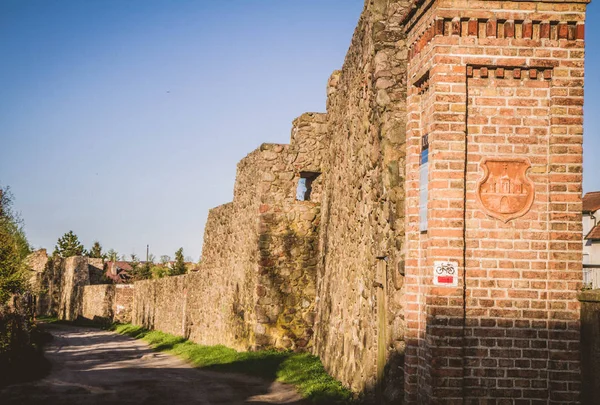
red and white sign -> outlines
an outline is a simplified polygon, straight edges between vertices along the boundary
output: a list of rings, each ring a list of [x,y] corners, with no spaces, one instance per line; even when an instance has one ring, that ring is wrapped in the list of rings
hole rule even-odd
[[[443,286],[454,287],[458,286],[458,262],[434,261],[434,280],[433,284],[437,286]]]

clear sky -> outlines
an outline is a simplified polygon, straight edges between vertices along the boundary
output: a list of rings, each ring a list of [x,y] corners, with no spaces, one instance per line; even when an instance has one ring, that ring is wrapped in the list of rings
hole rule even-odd
[[[110,0],[0,0],[0,185],[12,187],[16,210],[21,212],[31,244],[52,250],[58,237],[72,229],[88,248],[97,239],[105,249],[114,248],[120,253],[144,255],[147,243],[154,255],[172,254],[180,247],[196,261],[199,257],[208,209],[232,200],[236,163],[263,142],[289,143],[291,121],[305,111],[325,111],[325,85],[331,72],[341,67],[364,0],[230,0],[226,1]],[[590,4],[587,25],[584,191],[600,190],[600,81],[597,73],[600,69],[600,5]]]

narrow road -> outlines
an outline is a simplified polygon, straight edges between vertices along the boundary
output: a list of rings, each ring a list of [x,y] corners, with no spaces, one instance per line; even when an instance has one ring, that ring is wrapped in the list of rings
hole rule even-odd
[[[306,405],[291,386],[248,376],[198,370],[175,356],[154,352],[145,342],[102,330],[52,324],[47,327],[55,339],[45,348],[46,356],[52,364],[51,373],[42,380],[10,386],[0,390],[0,404],[90,405],[101,404],[165,404],[174,405],[197,404],[277,404]]]

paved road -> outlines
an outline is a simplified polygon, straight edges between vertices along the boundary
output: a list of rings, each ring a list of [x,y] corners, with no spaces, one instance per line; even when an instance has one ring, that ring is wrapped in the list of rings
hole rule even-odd
[[[47,325],[54,338],[46,349],[46,356],[52,364],[52,371],[47,377],[39,381],[10,386],[0,390],[0,404],[88,405],[103,404],[165,404],[174,405],[197,404],[283,404],[306,405],[291,386],[247,376],[196,370],[177,357],[162,353],[153,352],[144,342],[110,332],[94,329],[60,325]]]

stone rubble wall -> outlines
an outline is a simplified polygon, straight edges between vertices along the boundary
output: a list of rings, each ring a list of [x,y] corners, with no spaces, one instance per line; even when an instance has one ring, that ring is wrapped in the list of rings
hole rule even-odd
[[[371,390],[382,381],[377,381],[378,368],[388,367],[388,377],[395,382],[385,393],[392,401],[402,397],[402,359],[404,352],[404,321],[402,315],[404,240],[404,176],[406,105],[406,73],[407,51],[399,21],[409,1],[367,1],[341,71],[334,72],[328,83],[327,117],[330,135],[322,211],[320,239],[320,273],[318,278],[315,350],[330,373],[355,391]],[[377,270],[383,265],[384,270],[378,275]]]
[[[83,299],[83,286],[90,285],[89,270],[89,260],[95,260],[85,257],[75,256],[61,260],[60,270],[60,292],[58,306],[58,318],[62,320],[76,320],[78,316],[82,313]]]
[[[316,286],[318,254],[318,233],[320,218],[320,204],[308,201],[273,207],[266,205],[262,207],[259,221],[260,237],[260,251],[261,259],[259,263],[256,312],[257,317],[256,334],[260,346],[271,346],[292,349],[310,349],[313,345]]]
[[[581,283],[581,184],[584,27],[586,0],[544,1],[367,0],[342,68],[331,75],[327,87],[327,113],[305,113],[293,121],[290,145],[264,143],[238,163],[233,201],[210,210],[206,226],[200,272],[138,283],[112,301],[132,302],[131,320],[136,324],[182,336],[205,345],[223,344],[238,349],[278,348],[309,351],[319,356],[328,372],[355,392],[377,392],[379,403],[577,403],[580,386],[579,307],[575,294]],[[481,162],[488,158],[529,157],[536,198],[529,211],[512,222],[501,222],[482,210],[476,198]],[[44,262],[41,256],[32,259],[33,266],[47,269],[31,277],[46,291],[37,305],[66,319],[81,311],[80,286],[90,283],[90,271],[79,258]],[[429,138],[427,232],[420,230],[420,161],[424,134]],[[458,263],[458,286],[433,286],[433,260]],[[296,201],[296,189],[303,172],[321,173],[313,182],[310,201]],[[85,313],[103,312],[107,306],[89,304],[83,305]]]
[[[312,201],[296,201],[296,189],[301,172],[321,172],[327,149],[327,122],[324,114],[306,113],[293,121],[290,145],[264,144],[241,160],[238,165],[233,201],[210,210],[205,229],[203,252],[200,272],[179,277],[136,283],[132,318],[135,324],[183,336],[202,344],[223,344],[240,349],[272,347],[306,351],[312,347],[313,325],[315,314],[318,236],[320,219],[320,200],[323,188],[323,175],[313,181]]]
[[[81,311],[79,316],[88,320],[104,322],[110,322],[113,318],[113,304],[115,297],[115,286],[106,284],[104,285],[89,285],[82,287],[82,300]]]
[[[26,258],[25,262],[30,271],[29,279],[29,283],[31,287],[34,292],[38,293],[42,291],[43,277],[49,260],[46,249],[40,249],[33,252]]]
[[[129,284],[119,284],[115,286],[115,292],[114,299],[112,303],[112,307],[113,321],[121,323],[132,323],[132,314],[134,294],[134,286]]]
[[[292,122],[292,126],[290,146],[292,153],[298,153],[294,156],[293,165],[297,172],[302,171],[317,172],[321,172],[324,166],[327,156],[328,142],[329,138],[327,120],[327,115],[323,113],[305,113],[298,117]]]
[[[101,315],[107,312],[103,308],[106,294],[100,292],[104,286],[98,286],[86,291],[86,286],[101,280],[100,274],[103,267],[103,260],[99,259],[77,256],[67,258],[49,257],[45,249],[41,249],[30,254],[26,260],[31,273],[30,280],[36,299],[36,315],[41,316],[55,316],[62,320],[74,320],[81,316],[86,317],[91,314]],[[97,296],[99,302],[95,302]]]
[[[243,335],[246,326],[243,321],[243,315],[239,317],[232,316],[234,308],[219,297],[220,287],[212,282],[210,278],[203,277],[202,273],[191,273],[186,275],[136,282],[134,292],[133,323],[149,329],[158,330],[187,338],[197,343],[207,345],[214,345],[221,344],[241,350],[248,350],[248,336]]]
[[[184,318],[185,314],[184,309],[184,281],[187,276],[166,277],[156,280],[147,280],[136,282],[135,284],[133,315],[133,323],[144,327],[148,329],[154,329],[180,336],[184,336]]]

